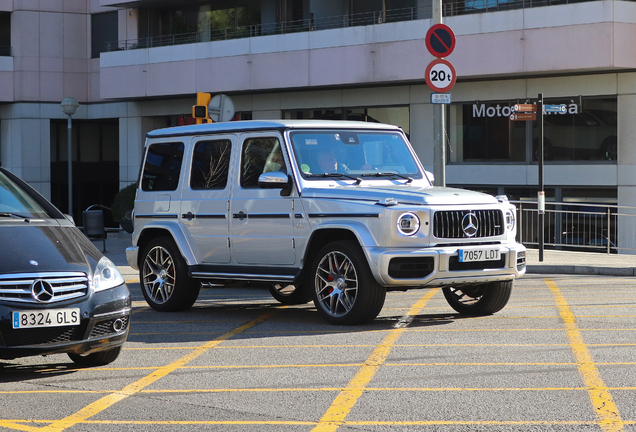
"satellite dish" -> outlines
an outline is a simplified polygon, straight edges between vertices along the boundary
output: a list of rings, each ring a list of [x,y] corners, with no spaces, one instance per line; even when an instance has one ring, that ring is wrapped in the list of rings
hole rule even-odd
[[[233,118],[235,114],[235,110],[233,102],[230,97],[223,94],[219,94],[214,96],[211,100],[208,106],[208,113],[211,119],[215,122],[225,122],[229,121]]]

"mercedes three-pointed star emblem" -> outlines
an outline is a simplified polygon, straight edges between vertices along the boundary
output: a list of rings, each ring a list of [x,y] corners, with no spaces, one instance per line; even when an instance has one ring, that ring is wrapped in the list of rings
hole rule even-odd
[[[479,223],[477,217],[475,213],[471,211],[464,216],[462,220],[462,227],[463,231],[467,237],[471,237],[475,236],[479,228]]]

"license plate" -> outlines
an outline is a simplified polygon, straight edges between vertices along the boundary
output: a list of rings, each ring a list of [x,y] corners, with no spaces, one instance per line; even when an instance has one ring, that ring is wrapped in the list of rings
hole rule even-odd
[[[491,261],[500,260],[501,256],[499,249],[470,249],[466,250],[460,249],[458,252],[459,258],[459,262]]]
[[[14,330],[15,329],[47,327],[74,326],[80,325],[80,308],[65,308],[63,309],[32,310],[22,311],[16,311],[12,312],[12,322]]]

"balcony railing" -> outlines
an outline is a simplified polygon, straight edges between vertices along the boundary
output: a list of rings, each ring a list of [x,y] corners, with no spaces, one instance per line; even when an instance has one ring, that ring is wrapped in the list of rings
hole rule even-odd
[[[262,24],[168,35],[124,40],[108,43],[106,49],[111,51],[146,48],[253,37],[351,27],[355,26],[376,25],[391,22],[398,22],[432,18],[432,6],[426,6],[421,8],[407,8],[318,18],[267,24]],[[451,16],[555,5],[561,4],[576,3],[595,0],[457,0],[449,1],[443,0],[443,16]]]
[[[546,202],[544,217],[544,244],[545,248],[608,253],[616,253],[620,251],[636,251],[636,207],[596,204],[588,204],[569,202]],[[528,201],[511,201],[517,206],[518,222],[517,230],[518,241],[529,247],[538,247],[540,236],[539,213],[536,202]]]

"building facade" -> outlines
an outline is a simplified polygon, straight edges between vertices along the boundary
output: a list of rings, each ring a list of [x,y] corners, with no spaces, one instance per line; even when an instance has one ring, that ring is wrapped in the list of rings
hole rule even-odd
[[[426,51],[425,36],[431,24],[431,2],[418,0],[240,0],[177,1],[123,0],[0,0],[0,163],[28,181],[66,211],[66,118],[58,104],[69,95],[81,103],[73,119],[73,161],[76,181],[75,215],[90,204],[107,204],[117,190],[137,180],[145,133],[153,129],[189,122],[197,91],[231,96],[239,119],[305,118],[344,118],[397,124],[405,130],[424,165],[433,171],[433,108],[423,74],[433,56]],[[534,103],[541,92],[546,103],[565,104],[568,112],[545,116],[545,185],[547,200],[593,202],[636,206],[636,70],[636,2],[620,0],[577,1],[465,0],[443,2],[444,21],[457,35],[456,49],[447,59],[454,64],[458,77],[447,112],[446,184],[512,196],[516,199],[536,199],[538,180],[536,122],[508,120],[515,103]]]

